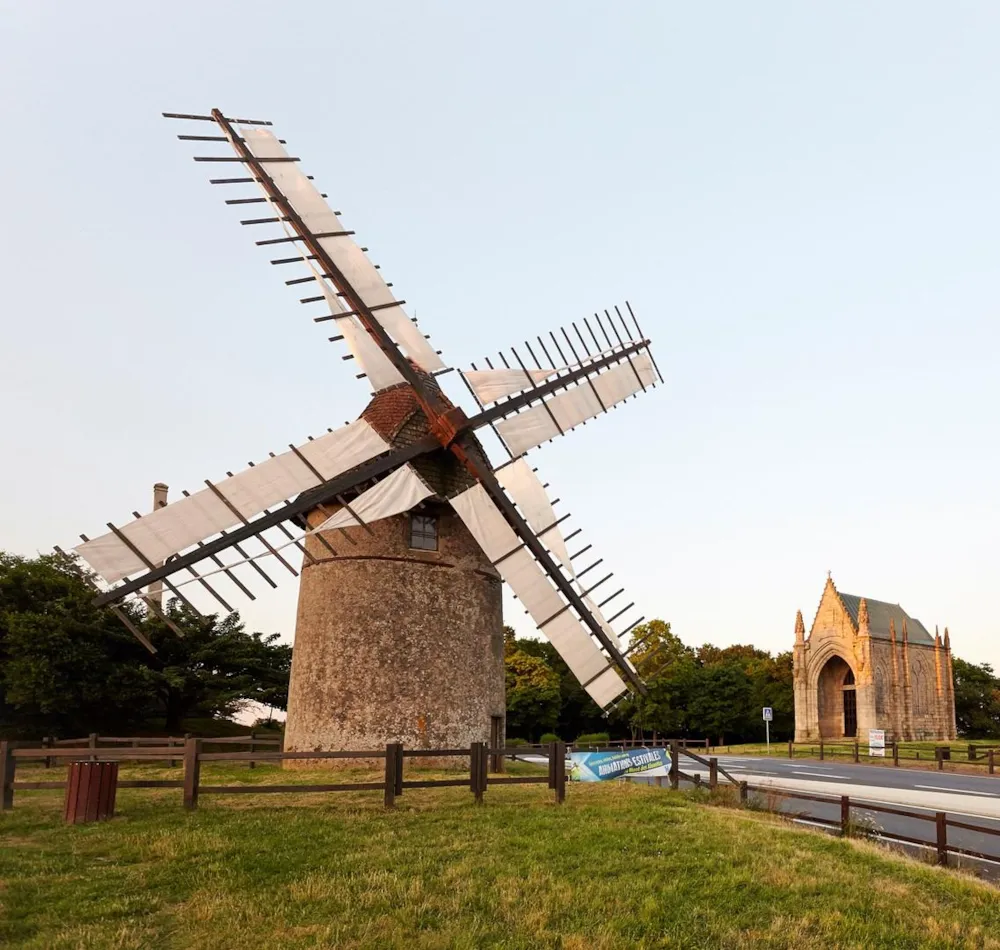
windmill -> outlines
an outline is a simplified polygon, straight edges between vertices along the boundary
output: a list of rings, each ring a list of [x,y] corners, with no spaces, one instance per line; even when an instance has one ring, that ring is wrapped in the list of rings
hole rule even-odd
[[[590,544],[570,554],[566,515],[559,517],[527,453],[663,381],[629,304],[524,342],[526,357],[515,349],[460,374],[476,406],[470,415],[446,396],[437,378],[451,370],[348,230],[266,121],[232,118],[215,109],[210,115],[164,114],[167,118],[214,125],[213,134],[180,134],[178,139],[222,146],[222,154],[195,156],[195,161],[240,166],[240,175],[210,179],[213,186],[259,186],[257,194],[226,198],[226,204],[260,209],[240,224],[274,231],[255,243],[280,254],[270,264],[303,268],[285,284],[306,290],[301,303],[322,306],[314,321],[333,325],[335,341],[371,387],[373,398],[357,420],[296,445],[173,501],[89,540],[74,548],[103,581],[95,603],[111,606],[140,638],[120,604],[136,597],[171,623],[157,596],[161,586],[194,610],[184,588],[197,583],[229,613],[231,605],[214,585],[223,580],[251,599],[256,580],[277,586],[262,564],[277,564],[297,577],[300,573],[286,556],[293,547],[303,556],[285,746],[288,750],[367,749],[395,740],[429,748],[457,747],[502,736],[504,705],[501,578],[600,708],[609,710],[630,692],[644,694],[643,672],[629,657],[642,643],[624,641],[642,617],[628,623],[622,588],[611,593],[602,558],[581,566]],[[479,439],[488,434],[509,457],[494,463]]]

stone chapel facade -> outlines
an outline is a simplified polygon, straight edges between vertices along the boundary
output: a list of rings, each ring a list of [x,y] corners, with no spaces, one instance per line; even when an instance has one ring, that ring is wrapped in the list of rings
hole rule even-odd
[[[952,740],[957,738],[950,638],[946,627],[943,642],[936,629],[933,638],[920,621],[908,616],[900,606],[839,592],[829,576],[812,627],[807,637],[801,611],[797,612],[793,658],[796,741],[853,738],[866,742],[869,729],[885,729],[887,740]]]

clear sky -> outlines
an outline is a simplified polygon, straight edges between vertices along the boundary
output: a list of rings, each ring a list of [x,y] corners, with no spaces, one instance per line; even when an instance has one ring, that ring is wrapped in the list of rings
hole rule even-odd
[[[31,555],[147,509],[154,480],[178,493],[358,415],[367,393],[248,232],[207,179],[219,166],[196,165],[176,132],[203,131],[159,118],[162,110],[270,117],[454,366],[630,298],[668,384],[534,454],[536,464],[645,614],[670,620],[683,640],[789,649],[797,607],[810,624],[829,568],[841,590],[900,603],[929,627],[948,624],[959,656],[1000,665],[998,441],[998,296],[1000,8],[991,3],[456,3],[90,3],[0,0],[3,226],[0,230],[1,401],[0,547]],[[243,612],[253,626],[292,635],[296,585],[293,579]]]

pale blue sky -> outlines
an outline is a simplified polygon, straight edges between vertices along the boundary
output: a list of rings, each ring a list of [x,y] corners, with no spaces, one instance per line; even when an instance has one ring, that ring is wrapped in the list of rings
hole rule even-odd
[[[646,615],[667,618],[686,642],[790,647],[796,608],[811,622],[828,569],[843,590],[898,602],[929,626],[949,624],[958,655],[1000,665],[997,589],[998,350],[997,186],[1000,7],[984,3],[773,4],[563,3],[69,3],[0,1],[0,105],[6,141],[0,152],[6,211],[0,237],[3,433],[0,484],[0,546],[30,555],[148,508],[150,483],[161,478],[177,493],[358,414],[367,395],[249,234],[185,142],[160,111],[225,112],[271,118],[455,366],[629,297],[653,345],[668,385],[535,454],[536,463]],[[292,634],[295,584],[243,611],[253,625]]]

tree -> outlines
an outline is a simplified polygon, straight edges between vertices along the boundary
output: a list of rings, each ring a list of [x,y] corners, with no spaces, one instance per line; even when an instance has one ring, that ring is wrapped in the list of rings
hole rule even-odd
[[[674,663],[683,658],[693,656],[693,651],[682,642],[671,630],[669,622],[657,619],[653,619],[637,626],[632,630],[631,634],[634,651],[630,656],[631,662],[638,667],[644,669],[647,676],[655,669],[667,669]]]
[[[690,728],[721,743],[726,733],[740,735],[751,717],[752,686],[744,670],[736,662],[730,661],[706,667],[700,667],[693,686],[693,695],[688,709]]]
[[[953,663],[956,720],[958,732],[965,738],[988,738],[1000,735],[1000,681],[989,664],[974,665],[954,656]]]
[[[140,662],[145,651],[112,613],[93,606],[93,590],[86,584],[82,570],[71,560],[57,556],[43,556],[33,560],[0,553],[0,714],[5,732],[18,735],[63,734],[109,729],[119,724],[134,728],[151,714],[151,670]],[[141,616],[133,610],[133,620],[141,623]]]
[[[286,709],[292,648],[278,642],[279,636],[246,631],[237,611],[220,620],[214,615],[200,619],[174,600],[166,609],[170,618],[185,634],[181,639],[156,617],[148,618],[144,629],[158,650],[153,686],[168,731],[180,731],[184,719],[196,716],[231,716],[251,702]]]
[[[560,683],[558,675],[541,658],[516,648],[505,651],[506,716],[506,731],[509,735],[535,740],[543,733],[555,730],[558,723],[560,708]]]
[[[225,618],[199,618],[172,601],[166,611],[186,635],[182,640],[160,620],[131,605],[126,611],[160,652],[153,657],[109,610],[93,606],[93,591],[87,582],[88,574],[76,560],[55,555],[30,559],[0,553],[0,725],[6,734],[29,736],[135,730],[146,726],[179,730],[182,717],[192,715],[225,716],[252,700],[285,708],[291,649],[270,637],[245,631],[237,613]]]

